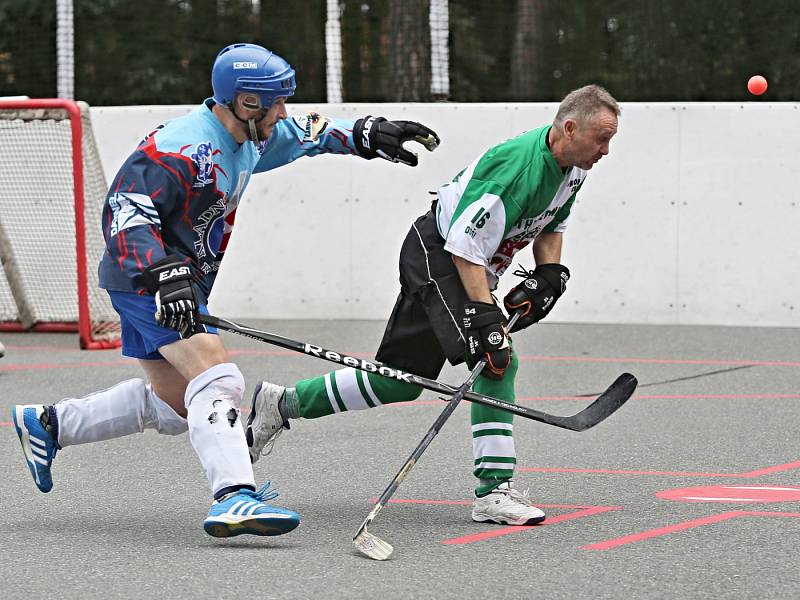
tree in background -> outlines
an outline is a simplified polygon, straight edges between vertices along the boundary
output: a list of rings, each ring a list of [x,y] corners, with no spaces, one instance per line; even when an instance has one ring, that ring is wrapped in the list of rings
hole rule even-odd
[[[430,100],[431,64],[431,47],[429,18],[430,4],[428,0],[389,0],[387,48],[388,60],[388,73],[391,97],[396,101],[424,102]]]
[[[761,72],[770,80],[767,101],[800,100],[800,11],[795,0],[730,0],[722,4],[684,0],[653,2],[622,0],[560,2],[555,0],[449,0],[450,100],[463,102],[558,101],[571,89],[592,81],[606,86],[622,101],[739,101],[751,99],[744,84],[750,75]],[[193,104],[210,94],[209,73],[218,49],[234,41],[257,42],[283,55],[298,71],[298,90],[294,101],[325,102],[325,0],[307,0],[293,4],[274,0],[75,0],[75,95],[95,105],[157,104]],[[429,0],[342,0],[343,93],[345,101],[426,101],[430,96]],[[51,97],[56,95],[55,0],[0,0],[0,94]]]
[[[515,15],[510,63],[510,82],[508,99],[512,101],[538,101],[552,99],[554,90],[553,70],[557,68],[559,52],[556,29],[554,25],[557,6],[557,0],[518,0]]]
[[[55,2],[44,2],[40,0],[3,0],[0,4],[0,96],[25,95],[32,97],[53,97],[56,92],[56,73],[55,64],[56,48],[55,37],[56,9]]]
[[[349,102],[390,101],[394,92],[387,85],[388,77],[386,63],[384,39],[386,35],[388,12],[388,0],[344,0],[341,21],[343,69],[343,92],[344,100]]]
[[[302,10],[298,10],[298,5],[281,0],[261,0],[255,29],[257,42],[286,59],[296,71],[297,87],[296,94],[291,98],[290,102],[320,102],[325,100],[326,90],[326,55],[324,30],[326,15],[326,0],[302,0]]]

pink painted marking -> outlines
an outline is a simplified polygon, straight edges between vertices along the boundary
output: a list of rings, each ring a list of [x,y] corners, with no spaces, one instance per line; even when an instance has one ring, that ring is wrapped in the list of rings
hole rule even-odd
[[[590,550],[606,550],[647,539],[690,529],[739,517],[745,515],[747,511],[732,511],[664,527],[658,528],[635,534],[628,535],[581,547],[581,549]]]
[[[758,393],[754,394],[698,394],[644,395],[637,395],[635,399],[730,399],[734,400],[747,399],[796,399],[800,398],[800,394],[772,393]]]
[[[694,472],[672,471],[650,471],[628,470],[594,469],[564,468],[529,468],[517,467],[518,472],[564,473],[604,474],[621,475],[671,476],[686,477],[741,477],[737,474],[712,473]]]
[[[795,518],[800,517],[800,513],[763,511],[754,511],[738,510],[723,513],[668,526],[616,538],[581,547],[585,550],[607,550],[632,543],[681,531],[736,518],[748,516],[782,517]]]
[[[13,422],[0,422],[0,427],[11,426],[13,425]]]
[[[463,501],[435,500],[402,499],[390,499],[389,504],[415,504],[438,505],[471,505],[473,500]],[[553,508],[576,509],[586,509],[597,508],[596,506],[559,504],[541,504],[537,503],[536,505],[541,508]],[[377,502],[377,498],[372,498],[370,502]]]
[[[763,399],[800,399],[800,394],[768,393],[759,393],[757,394],[663,394],[657,395],[637,394],[630,399],[633,400],[679,400],[683,399],[688,400],[701,399],[699,400],[714,399],[732,400]],[[517,398],[517,402],[528,401],[580,400],[586,402],[592,399],[586,396],[529,396]]]
[[[21,363],[7,364],[0,366],[0,372],[24,371],[29,370],[66,369],[84,368],[126,365],[130,365],[135,364],[135,359],[121,359],[114,361],[82,362],[74,363],[39,363],[23,364]]]
[[[548,525],[553,525],[562,522],[586,517],[614,510],[621,510],[623,507],[603,506],[595,506],[586,508],[569,513],[548,518],[540,524],[536,525],[511,526],[493,529],[479,533],[443,540],[442,543],[446,545],[457,545],[473,543],[519,532]]]
[[[240,349],[238,350],[228,350],[228,354],[232,356],[293,356],[297,354],[296,352],[279,350],[251,350]]]
[[[43,345],[7,345],[5,349],[15,351],[25,351],[48,352],[73,352],[77,354],[81,352],[81,351],[75,348],[67,347],[58,347]]]
[[[755,503],[788,502],[800,502],[800,487],[792,486],[775,486],[732,485],[728,486],[713,486],[678,488],[665,490],[655,493],[656,497],[667,500],[689,502]]]
[[[626,470],[598,469],[560,468],[533,468],[517,467],[517,471],[522,472],[563,473],[576,473],[622,475],[668,476],[687,477],[685,476],[700,477],[750,478],[755,478],[767,474],[790,470],[800,469],[800,460],[788,463],[777,465],[742,473],[712,473],[698,472],[664,471]]]
[[[735,400],[789,399],[800,399],[800,394],[767,393],[759,394],[688,394],[654,395],[637,394],[632,397],[630,401],[637,400],[707,400],[712,399]],[[517,398],[515,402],[568,401],[574,401],[589,402],[591,398],[584,396],[527,396]],[[415,406],[436,405],[441,404],[442,400],[418,400],[408,402],[394,403],[393,406],[417,405]]]
[[[741,477],[750,478],[759,477],[768,474],[789,470],[800,469],[800,461],[796,461],[788,463],[772,466],[752,471],[740,474]]]
[[[648,364],[685,364],[731,366],[765,366],[800,367],[800,361],[778,361],[744,360],[696,359],[672,359],[625,357],[598,357],[576,356],[556,356],[522,355],[518,360],[525,361],[558,362],[619,363]]]

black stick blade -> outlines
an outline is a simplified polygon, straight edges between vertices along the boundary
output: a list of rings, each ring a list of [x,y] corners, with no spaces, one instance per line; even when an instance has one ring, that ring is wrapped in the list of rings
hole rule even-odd
[[[629,373],[623,373],[593,402],[580,412],[570,417],[566,417],[569,423],[569,428],[576,431],[583,431],[596,425],[604,420],[620,408],[633,394],[638,384],[636,377]]]

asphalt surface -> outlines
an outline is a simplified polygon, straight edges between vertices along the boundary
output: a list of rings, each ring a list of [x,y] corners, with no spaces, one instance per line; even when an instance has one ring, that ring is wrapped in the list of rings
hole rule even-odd
[[[350,541],[376,499],[444,407],[430,392],[414,403],[293,423],[269,457],[256,464],[256,480],[270,479],[282,495],[274,502],[299,511],[301,527],[283,537],[218,540],[205,535],[201,526],[210,502],[206,481],[186,436],[164,437],[152,432],[97,444],[65,448],[55,459],[53,492],[41,495],[26,469],[9,413],[14,403],[50,403],[63,397],[84,395],[139,374],[138,366],[115,351],[81,352],[73,335],[2,334],[8,352],[0,362],[0,597],[5,598],[311,598],[794,598],[800,565],[796,541],[800,532],[800,388],[800,329],[546,324],[514,337],[522,359],[517,391],[521,404],[558,415],[576,413],[623,371],[633,372],[641,383],[634,397],[606,422],[580,434],[516,418],[518,465],[517,481],[549,515],[544,525],[513,529],[470,521],[472,478],[468,406],[460,406],[369,530],[396,546],[392,560],[377,563],[356,553]],[[261,377],[285,384],[330,370],[334,365],[225,333],[251,391]],[[250,325],[352,354],[373,355],[383,329],[377,321],[253,321]],[[468,375],[463,367],[446,367],[439,380],[458,385]],[[706,488],[670,494],[684,499],[669,500],[655,494],[679,488]]]

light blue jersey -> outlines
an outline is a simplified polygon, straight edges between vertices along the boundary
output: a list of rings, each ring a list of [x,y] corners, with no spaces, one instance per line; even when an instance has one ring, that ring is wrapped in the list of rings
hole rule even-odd
[[[99,265],[99,285],[107,290],[146,293],[141,276],[146,267],[168,255],[175,254],[186,259],[191,266],[200,302],[206,303],[235,223],[236,211],[252,173],[264,172],[288,164],[301,157],[325,153],[356,154],[352,138],[353,122],[348,120],[329,120],[313,113],[303,117],[292,117],[277,123],[268,139],[257,146],[251,142],[238,143],[211,111],[214,101],[209,99],[187,115],[167,122],[149,133],[123,165],[111,185],[103,212],[102,223],[107,247]]]

